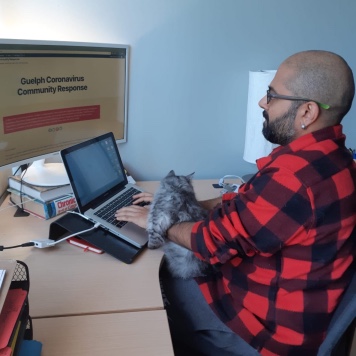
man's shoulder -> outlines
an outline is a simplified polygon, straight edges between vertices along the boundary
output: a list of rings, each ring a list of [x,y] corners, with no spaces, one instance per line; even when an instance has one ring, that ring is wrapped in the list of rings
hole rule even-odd
[[[334,176],[342,171],[350,168],[352,163],[352,158],[346,151],[341,148],[327,152],[322,148],[324,146],[316,145],[313,147],[308,147],[308,149],[291,152],[278,156],[270,165],[270,167],[284,173],[288,172],[293,175],[301,181],[307,186],[311,186]]]

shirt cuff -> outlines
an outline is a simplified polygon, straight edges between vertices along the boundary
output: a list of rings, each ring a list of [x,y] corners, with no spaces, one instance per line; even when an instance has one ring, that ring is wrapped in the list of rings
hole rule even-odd
[[[231,200],[236,197],[237,193],[231,192],[229,193],[227,193],[223,194],[222,199],[222,201],[226,201]]]

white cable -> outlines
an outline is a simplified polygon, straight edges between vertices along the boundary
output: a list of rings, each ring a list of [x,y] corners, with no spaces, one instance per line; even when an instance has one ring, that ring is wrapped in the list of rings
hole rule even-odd
[[[82,214],[76,211],[68,211],[65,213],[69,213],[78,215],[87,220],[89,220],[89,218]]]
[[[78,232],[74,233],[59,240],[54,241],[50,246],[53,246],[69,238],[77,235],[80,234],[88,232],[97,228],[100,226],[100,223],[96,223],[94,226],[88,229]]]
[[[220,179],[218,184],[223,188],[220,192],[220,196],[221,195],[231,192],[237,192],[240,186],[240,184],[235,184],[225,183],[224,180],[228,178],[236,178],[240,180],[242,185],[244,183],[246,182],[240,176],[234,175],[226,175]]]
[[[18,207],[18,208],[22,209],[21,205],[23,206],[28,202],[34,201],[37,199],[31,198],[32,199],[26,197],[26,201],[21,202],[23,203],[18,204],[18,205],[14,203],[10,200],[8,202],[9,205],[4,207],[0,209],[0,212],[5,211],[3,210],[9,209],[14,207]]]
[[[33,240],[29,241],[34,243],[34,247],[41,248],[45,248],[54,246],[59,243],[72,237],[80,234],[88,232],[97,228],[100,226],[100,223],[96,223],[94,226],[88,229],[77,232],[63,238],[55,241],[50,239],[40,240]]]
[[[219,185],[222,187],[223,187],[224,181],[225,179],[230,178],[236,178],[240,180],[242,182],[240,183],[245,183],[245,182],[242,177],[235,175],[226,175],[222,177],[219,181]]]

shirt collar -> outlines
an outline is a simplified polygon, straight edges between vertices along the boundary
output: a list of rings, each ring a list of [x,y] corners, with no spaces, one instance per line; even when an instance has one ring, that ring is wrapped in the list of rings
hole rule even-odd
[[[341,124],[333,126],[324,128],[320,130],[304,135],[293,141],[289,144],[284,146],[279,146],[272,151],[269,155],[256,160],[257,168],[260,170],[272,161],[274,161],[278,157],[283,154],[294,154],[299,151],[303,150],[306,147],[318,142],[329,139],[333,140],[338,139],[343,139],[345,142],[345,136],[342,131],[342,126]]]

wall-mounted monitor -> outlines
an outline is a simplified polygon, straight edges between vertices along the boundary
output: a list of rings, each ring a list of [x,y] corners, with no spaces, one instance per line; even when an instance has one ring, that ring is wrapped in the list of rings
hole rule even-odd
[[[46,157],[72,145],[110,131],[114,133],[117,142],[125,142],[127,138],[128,69],[129,59],[129,47],[125,45],[91,43],[59,42],[1,39],[0,45],[0,168],[23,164]]]

